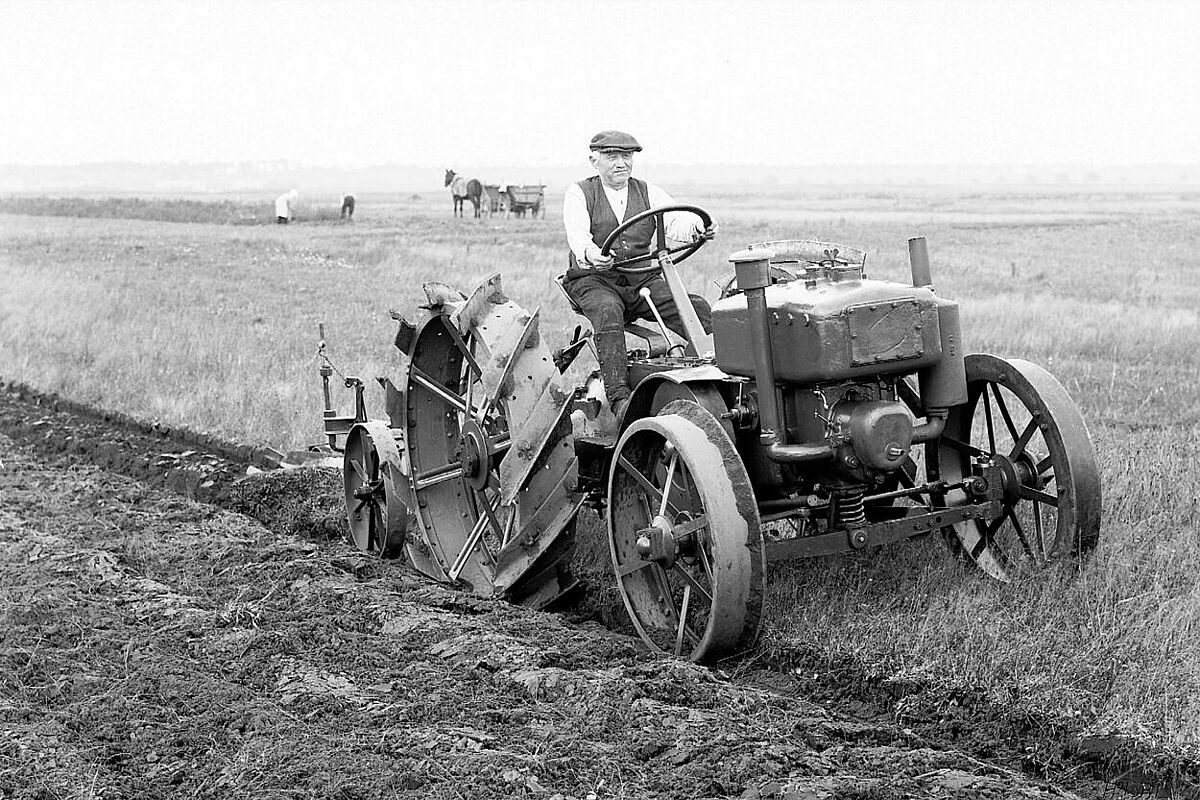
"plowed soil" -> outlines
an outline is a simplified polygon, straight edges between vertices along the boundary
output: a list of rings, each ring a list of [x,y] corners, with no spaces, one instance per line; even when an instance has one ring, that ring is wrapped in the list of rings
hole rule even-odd
[[[466,595],[427,582],[398,563],[364,558],[343,542],[338,472],[308,469],[244,476],[246,465],[155,433],[117,429],[100,419],[60,413],[0,392],[0,397],[0,644],[0,798],[442,798],[982,798],[1122,796],[1116,789],[1065,776],[1051,785],[1018,772],[1019,758],[989,760],[879,718],[859,719],[756,680],[649,655],[636,641],[593,623]]]

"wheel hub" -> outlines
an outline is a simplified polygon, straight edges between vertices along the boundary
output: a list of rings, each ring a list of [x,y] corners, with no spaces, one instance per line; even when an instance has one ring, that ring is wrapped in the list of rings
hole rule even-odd
[[[649,527],[639,530],[636,544],[637,552],[643,560],[656,562],[668,570],[672,567],[679,553],[679,544],[674,535],[674,527],[663,515],[656,515]]]
[[[1039,490],[1043,488],[1044,482],[1038,474],[1033,457],[1028,453],[1022,453],[1018,458],[1012,459],[1000,454],[992,454],[992,461],[1001,469],[1004,502],[1008,505],[1014,505],[1019,499],[1019,490],[1023,486]]]
[[[465,482],[474,489],[481,490],[486,487],[490,473],[491,461],[488,449],[488,439],[482,428],[473,419],[464,423],[459,442],[459,459]]]

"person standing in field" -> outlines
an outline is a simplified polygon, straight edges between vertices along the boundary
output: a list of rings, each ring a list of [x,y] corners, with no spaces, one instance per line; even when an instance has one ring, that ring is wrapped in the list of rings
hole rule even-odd
[[[563,219],[569,250],[569,265],[562,284],[567,294],[592,324],[601,375],[613,414],[618,416],[630,394],[624,326],[636,319],[654,320],[649,305],[639,292],[645,287],[668,328],[682,336],[687,336],[666,281],[658,271],[640,275],[627,275],[610,270],[614,262],[649,253],[655,232],[654,219],[648,219],[626,231],[608,256],[601,256],[600,245],[622,222],[647,209],[676,204],[669,194],[654,184],[632,178],[633,154],[643,149],[629,133],[611,130],[599,132],[590,140],[590,161],[598,174],[568,187],[564,198]],[[678,241],[694,241],[697,237],[712,238],[716,231],[716,224],[705,230],[698,216],[685,211],[666,215],[667,236]],[[711,310],[702,297],[690,296],[705,332],[711,331]]]
[[[277,220],[277,224],[288,224],[294,217],[293,204],[298,195],[298,191],[294,189],[279,196],[275,202],[275,209]]]
[[[355,197],[351,194],[345,194],[343,197],[341,209],[341,218],[348,218],[353,221],[353,217],[355,208]]]

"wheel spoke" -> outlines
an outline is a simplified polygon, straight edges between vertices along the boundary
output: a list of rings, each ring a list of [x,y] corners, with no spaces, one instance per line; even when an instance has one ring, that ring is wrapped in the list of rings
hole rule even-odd
[[[677,561],[672,569],[684,580],[686,585],[685,589],[695,589],[711,606],[712,600],[712,595],[681,563]]]
[[[1025,448],[1038,428],[1037,422],[1031,419],[1018,438],[1014,432],[1016,442],[1008,457],[1011,459],[1015,459],[1024,453]]]
[[[1003,514],[994,520],[986,525],[980,524],[976,527],[982,528],[982,532],[980,538],[976,543],[971,551],[971,555],[972,559],[977,559],[983,552],[994,540],[995,534],[1005,521],[1005,517]]]
[[[660,506],[663,501],[663,497],[658,488],[630,462],[625,456],[618,456],[618,465],[636,481],[652,507]],[[674,514],[679,514],[678,510],[668,503],[669,510]]]
[[[415,365],[410,364],[409,374],[412,381],[441,399],[447,404],[461,412],[466,413],[468,408],[467,401],[461,396],[451,391],[446,387],[438,383],[430,376]]]
[[[477,382],[470,380],[469,375],[465,379],[465,390],[463,391],[464,401],[467,410],[466,415],[471,418],[472,412],[469,410],[474,408],[474,388]]]
[[[1024,499],[1031,500],[1049,505],[1054,507],[1058,507],[1058,498],[1051,494],[1022,485],[1018,489],[1018,496]]]
[[[1011,436],[1015,439],[1018,437],[1015,425],[1004,401],[1000,393],[1000,385],[992,383],[991,386],[993,395],[1002,418]]]
[[[987,431],[987,438],[991,454],[996,452],[995,434],[991,401],[989,393],[985,390],[983,394],[985,418]]]
[[[476,494],[484,513],[480,519],[486,519],[487,523],[491,526],[499,541],[504,541],[506,533],[505,526],[501,524],[495,514],[495,510],[500,506],[500,498],[497,496],[494,504],[489,501],[484,493],[480,492]],[[487,545],[486,539],[483,544],[485,550],[490,558],[494,561],[494,557]]]
[[[675,654],[678,658],[682,653],[683,642],[687,628],[686,623],[689,608],[691,593],[691,584],[684,586],[684,591],[676,634],[675,647]]]
[[[711,561],[705,546],[701,543],[697,550],[702,568],[709,582],[710,586],[714,583]]]
[[[414,477],[414,490],[422,491],[435,485],[463,477],[463,470],[461,465],[457,463],[451,463],[440,467],[428,470]]]
[[[688,520],[683,523],[672,527],[672,533],[677,538],[681,538],[707,527],[708,523],[708,519],[707,515],[701,515]]]
[[[367,538],[367,549],[371,550],[373,545],[378,544],[379,539],[377,521],[377,505],[371,501],[368,513]]]
[[[663,483],[664,487],[658,512],[658,516],[665,516],[667,508],[669,504],[669,494],[674,485],[674,479],[678,461],[678,451],[672,452],[672,454],[668,464],[666,477]]]
[[[1040,476],[1053,466],[1053,461],[1052,456],[1048,455],[1036,464],[1036,474]]]
[[[1040,502],[1035,501],[1033,504],[1033,515],[1036,540],[1039,554],[1046,553],[1043,525],[1041,515],[1042,511]]]
[[[494,456],[508,450],[511,445],[511,438],[506,434],[501,434],[489,439],[488,450],[488,456]]]
[[[629,575],[646,568],[652,566],[655,562],[642,560],[637,560],[626,563],[617,570],[617,578],[622,579]]]
[[[990,456],[991,454],[966,443],[960,441],[946,435],[940,436],[940,441],[952,449],[967,455]]]
[[[482,376],[482,371],[471,350],[454,325],[448,323],[446,327],[453,342],[477,377]]]
[[[1013,509],[1010,507],[1006,509],[1006,515],[1012,524],[1020,542],[1028,555],[1035,560],[1038,560],[1031,547],[1027,536]]]
[[[661,602],[665,605],[669,612],[669,616],[673,625],[678,621],[678,610],[675,606],[671,587],[667,577],[666,573],[657,562],[648,562],[653,566],[651,573],[661,595]]]
[[[367,474],[361,461],[359,460],[351,459],[350,462],[354,471],[364,483],[369,483],[370,479]]]
[[[481,541],[483,532],[487,525],[487,518],[481,515],[476,521],[467,537],[462,549],[456,557],[450,569],[447,574],[451,581],[457,580],[459,576],[467,564],[471,554]]]
[[[504,549],[509,543],[517,515],[515,509],[512,509],[504,523],[504,529],[501,541],[501,549]]]

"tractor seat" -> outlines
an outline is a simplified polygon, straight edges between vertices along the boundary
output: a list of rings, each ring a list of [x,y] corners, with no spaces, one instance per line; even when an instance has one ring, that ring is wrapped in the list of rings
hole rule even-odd
[[[625,333],[645,342],[649,357],[656,357],[668,355],[673,347],[677,347],[662,334],[655,323],[643,324],[636,321],[625,324]],[[580,316],[585,316],[580,308],[565,289],[565,273],[560,273],[554,277],[554,282],[573,311]],[[586,332],[585,336],[590,336],[590,332]]]

